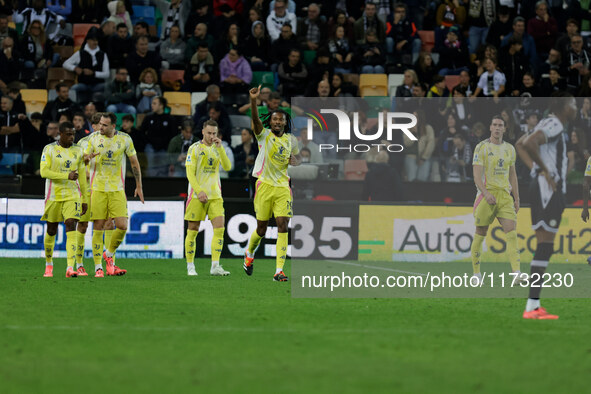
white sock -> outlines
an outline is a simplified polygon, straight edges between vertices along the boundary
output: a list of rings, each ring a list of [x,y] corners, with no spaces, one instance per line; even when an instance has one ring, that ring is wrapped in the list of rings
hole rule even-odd
[[[83,263],[76,263],[76,269],[80,269],[78,268],[83,267]]]
[[[106,249],[105,253],[107,257],[113,257],[113,254],[115,253],[108,251],[110,250]]]
[[[219,265],[219,261],[212,261],[211,266],[212,270],[214,268],[217,268]]]
[[[276,274],[277,274],[283,271],[283,269],[281,268],[276,268]]]
[[[103,269],[102,264],[95,264],[95,272],[99,269],[103,270],[101,269]]]
[[[52,261],[50,262],[46,262],[46,266],[53,266],[53,262]]]
[[[192,267],[194,270],[195,266],[194,263],[187,263],[187,269],[191,269]]]
[[[480,273],[474,273],[473,276],[478,277],[480,279],[482,278],[482,274]]]
[[[246,254],[248,258],[254,258],[254,253],[251,253],[247,251]]]
[[[540,307],[540,300],[538,299],[532,299],[528,298],[526,305],[526,312],[530,312]]]

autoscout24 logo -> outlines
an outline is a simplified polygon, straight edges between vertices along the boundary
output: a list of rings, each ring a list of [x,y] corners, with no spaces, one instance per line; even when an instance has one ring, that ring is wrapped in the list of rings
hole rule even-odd
[[[338,124],[338,144],[324,143],[319,144],[319,152],[334,151],[338,152],[342,151],[363,153],[368,151],[375,147],[377,151],[386,150],[392,153],[397,153],[403,151],[404,147],[400,144],[394,143],[384,143],[392,141],[393,132],[403,132],[410,140],[417,141],[417,137],[409,130],[417,125],[417,119],[415,115],[411,113],[399,112],[383,112],[378,114],[378,119],[377,132],[365,134],[361,132],[359,126],[359,112],[352,112],[352,122],[348,113],[344,111],[336,109],[321,109],[320,112],[313,110],[305,113],[309,116],[307,123],[307,134],[308,140],[313,140],[313,130],[315,122],[321,132],[325,132],[329,131],[327,122],[323,114],[328,114],[333,115],[337,118]],[[352,137],[352,132],[355,141],[367,141],[367,143],[351,143]]]

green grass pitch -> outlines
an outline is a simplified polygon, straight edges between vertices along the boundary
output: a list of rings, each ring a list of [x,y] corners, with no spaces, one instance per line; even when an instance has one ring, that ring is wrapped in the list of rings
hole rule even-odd
[[[183,260],[122,260],[117,263],[129,271],[124,277],[66,279],[64,259],[57,259],[53,279],[43,278],[44,264],[41,260],[0,259],[0,392],[5,393],[173,393],[177,392],[226,393],[324,392],[328,393],[369,392],[452,392],[499,393],[588,392],[591,370],[591,346],[588,335],[591,324],[588,299],[552,299],[543,301],[549,311],[561,315],[558,321],[523,321],[524,299],[292,299],[290,284],[272,282],[273,260],[257,260],[252,278],[243,273],[240,260],[222,260],[224,267],[233,273],[228,277],[209,277],[209,261],[200,258],[197,264],[199,277],[187,277]]]

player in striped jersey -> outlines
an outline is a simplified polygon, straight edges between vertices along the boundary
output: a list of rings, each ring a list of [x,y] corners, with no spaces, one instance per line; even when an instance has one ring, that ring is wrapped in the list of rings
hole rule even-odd
[[[480,260],[482,245],[486,237],[489,225],[493,223],[496,217],[502,227],[507,239],[507,253],[512,271],[519,280],[526,280],[528,275],[520,272],[520,264],[516,229],[517,213],[520,205],[518,182],[515,167],[516,155],[514,147],[502,139],[506,128],[505,122],[501,116],[494,116],[491,122],[490,129],[490,138],[479,143],[474,150],[473,167],[474,180],[477,187],[477,194],[474,206],[474,213],[476,229],[471,248],[474,277],[481,282]]]
[[[531,171],[532,181],[530,185],[532,227],[535,231],[537,245],[531,265],[529,297],[522,317],[529,319],[558,319],[557,315],[549,314],[540,304],[541,281],[553,252],[554,239],[559,227],[565,204],[567,168],[568,164],[567,151],[568,138],[565,126],[576,118],[577,108],[575,99],[568,93],[560,92],[552,95],[553,100],[550,106],[550,114],[539,122],[534,132],[521,141],[520,155],[525,163],[534,163]]]
[[[81,214],[85,213],[87,209],[87,184],[86,180],[83,150],[74,143],[75,132],[74,125],[69,122],[63,122],[59,128],[60,133],[59,140],[46,146],[43,151],[40,166],[41,176],[46,179],[45,202],[45,209],[41,220],[47,221],[47,230],[44,240],[46,263],[45,277],[53,277],[53,251],[59,222],[64,222],[66,230],[66,244],[67,264],[66,277],[77,277],[77,273],[74,269],[76,246],[76,225]]]
[[[113,255],[123,240],[127,229],[127,202],[124,185],[125,179],[125,154],[129,158],[136,183],[134,196],[138,196],[142,202],[144,202],[140,167],[131,137],[125,133],[118,133],[115,128],[116,116],[112,113],[103,113],[100,119],[98,127],[99,133],[92,134],[84,151],[87,162],[95,158],[94,164],[90,169],[91,207],[91,219],[93,223],[93,257],[95,264],[95,276],[102,276],[102,270],[101,255],[105,260],[107,264],[107,275],[124,275],[127,271],[114,265]],[[109,218],[114,218],[116,228],[113,233],[112,238],[105,252],[103,254],[103,237],[105,221]]]
[[[258,178],[256,183],[254,203],[257,220],[257,229],[252,233],[247,250],[245,254],[244,269],[247,275],[252,275],[253,269],[254,254],[267,230],[268,222],[273,215],[277,223],[278,231],[276,250],[276,270],[273,280],[278,281],[287,281],[288,279],[283,270],[287,254],[288,240],[288,223],[293,214],[292,204],[293,200],[287,170],[289,165],[298,166],[301,162],[297,140],[291,133],[291,120],[287,113],[279,109],[271,112],[264,116],[263,121],[258,116],[257,99],[260,93],[260,87],[250,89],[251,114],[254,132],[259,146],[259,151],[253,170],[253,176]]]
[[[186,173],[189,183],[189,187],[185,218],[188,222],[188,228],[185,240],[185,252],[188,276],[197,276],[194,264],[195,242],[201,221],[208,217],[213,225],[213,236],[211,244],[211,265],[210,274],[216,276],[225,276],[231,274],[219,264],[219,260],[223,246],[224,228],[225,219],[219,172],[220,162],[224,171],[230,171],[231,163],[226,153],[221,140],[217,135],[218,131],[218,123],[212,119],[204,122],[203,131],[203,139],[191,145],[186,158]]]

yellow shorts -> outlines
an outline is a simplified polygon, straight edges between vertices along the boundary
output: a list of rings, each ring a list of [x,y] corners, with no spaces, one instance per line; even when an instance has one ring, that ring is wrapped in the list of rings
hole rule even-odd
[[[88,198],[88,205],[87,210],[85,214],[80,216],[79,222],[89,222],[90,220],[90,209],[91,205],[90,202],[91,196],[89,193]]]
[[[81,212],[81,204],[80,200],[70,200],[66,201],[47,201],[45,205],[45,210],[43,215],[41,218],[42,221],[46,221],[52,223],[59,223],[69,219],[74,219],[79,220]]]
[[[291,189],[288,187],[280,187],[267,184],[259,180],[256,184],[254,202],[254,206],[257,220],[266,221],[270,219],[272,215],[276,218],[279,217],[292,217],[293,215],[292,203],[293,201]]]
[[[496,199],[496,205],[491,205],[486,202],[484,195],[480,194],[477,197],[474,204],[474,211],[475,225],[478,226],[487,226],[493,223],[495,218],[502,218],[516,221],[517,217],[512,196],[504,190],[491,190],[490,192]]]
[[[97,191],[92,191],[90,205],[90,221],[101,220],[106,220],[107,218],[128,217],[126,196],[124,191],[105,192]]]
[[[209,200],[205,204],[201,203],[197,197],[193,196],[187,203],[186,207],[186,211],[184,219],[188,221],[200,221],[205,220],[206,216],[211,220],[212,219],[220,216],[224,216],[225,212],[224,211],[223,200],[224,199],[220,198]]]

